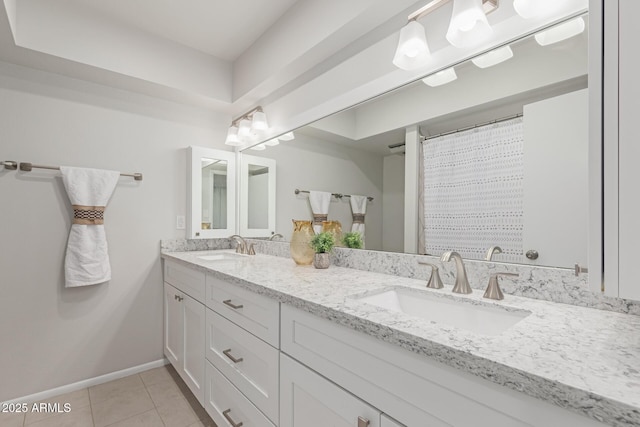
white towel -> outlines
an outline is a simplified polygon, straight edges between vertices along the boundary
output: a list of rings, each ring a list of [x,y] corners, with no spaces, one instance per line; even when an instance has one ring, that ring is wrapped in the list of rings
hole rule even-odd
[[[65,287],[73,287],[91,285],[102,283],[111,279],[111,273],[104,225],[100,224],[88,225],[73,223],[69,235],[65,260]],[[60,167],[64,185],[72,205],[79,205],[89,207],[102,207],[106,206],[118,180],[120,173],[116,171],[110,171],[84,168]],[[95,211],[87,208],[81,212],[88,217],[93,217]]]
[[[309,200],[313,214],[313,226],[315,233],[320,233],[322,230],[322,221],[326,221],[328,216],[329,207],[331,199],[332,193],[326,192],[314,191],[310,191]]]
[[[355,195],[351,195],[350,200],[351,210],[352,208],[353,221],[351,231],[360,233],[363,243],[363,250],[365,246],[365,228],[364,219],[366,212],[367,203],[368,199],[367,196]]]

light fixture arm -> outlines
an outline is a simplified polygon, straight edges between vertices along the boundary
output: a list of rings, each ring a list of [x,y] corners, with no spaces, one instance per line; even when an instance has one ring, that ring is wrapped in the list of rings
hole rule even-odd
[[[231,122],[231,126],[237,126],[241,120],[245,119],[252,120],[254,113],[259,112],[263,113],[264,112],[261,106],[258,106],[243,114]]]
[[[433,0],[421,8],[415,11],[408,16],[408,22],[420,19],[429,14],[433,12],[452,0]],[[498,8],[498,0],[482,0],[483,7],[485,14],[489,14]]]

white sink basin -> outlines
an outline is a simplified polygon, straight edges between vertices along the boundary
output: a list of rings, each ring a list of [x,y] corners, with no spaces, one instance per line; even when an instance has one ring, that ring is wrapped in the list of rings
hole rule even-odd
[[[222,252],[224,253],[210,254],[197,256],[197,258],[206,261],[212,261],[233,260],[237,260],[242,259],[247,257],[247,255],[230,252]]]
[[[525,310],[502,308],[504,307],[483,304],[477,305],[465,300],[444,295],[438,295],[411,289],[398,288],[377,294],[358,298],[356,300],[391,311],[398,312],[455,327],[480,334],[494,336],[502,333],[532,313]]]

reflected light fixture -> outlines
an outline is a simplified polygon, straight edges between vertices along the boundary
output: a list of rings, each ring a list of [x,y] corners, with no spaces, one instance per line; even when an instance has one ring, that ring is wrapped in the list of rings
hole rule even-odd
[[[453,81],[457,79],[457,75],[453,67],[437,72],[421,80],[429,86],[434,87],[440,86],[448,83]]]
[[[268,129],[268,124],[267,119],[262,107],[258,106],[232,121],[231,125],[229,127],[225,144],[233,146],[239,146],[257,141],[260,135],[264,134]]]
[[[534,36],[538,44],[545,46],[559,42],[580,34],[585,30],[585,22],[582,17],[578,17],[578,18],[562,23],[542,32],[538,33]]]
[[[288,132],[278,137],[278,139],[283,141],[287,141],[295,139],[295,137],[293,132]]]
[[[513,57],[513,52],[509,45],[499,48],[495,49],[475,58],[472,59],[472,61],[477,67],[482,68],[487,68],[496,65],[505,61]]]
[[[265,143],[260,143],[262,144],[258,144],[250,148],[252,149],[250,150],[261,151],[266,149]]]
[[[497,9],[499,0],[432,0],[427,4],[409,15],[408,22],[400,31],[399,40],[392,63],[402,70],[414,70],[428,65],[431,56],[428,45],[425,29],[418,21],[422,17],[426,16],[449,2],[454,1],[452,18],[447,35],[447,40],[453,45],[457,47],[473,46],[492,34],[492,30],[486,18],[487,14]]]
[[[514,0],[513,6],[517,14],[526,19],[534,18],[550,14],[561,6],[563,2],[556,0]]]
[[[277,138],[273,138],[273,139],[266,141],[264,144],[268,146],[275,146],[279,144],[279,139]]]
[[[493,30],[489,24],[485,13],[483,9],[482,0],[454,0],[453,10],[448,30],[446,34],[446,39],[454,46],[460,48],[471,47],[484,41],[492,35]]]

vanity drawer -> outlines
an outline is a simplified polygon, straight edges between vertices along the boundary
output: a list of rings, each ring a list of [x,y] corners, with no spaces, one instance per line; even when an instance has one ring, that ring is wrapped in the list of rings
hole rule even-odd
[[[199,302],[204,304],[205,298],[205,273],[182,265],[171,261],[165,260],[164,263],[164,281],[172,285],[176,288],[190,296]]]
[[[280,305],[278,301],[246,290],[226,282],[208,274],[206,278],[206,305],[210,308],[274,347],[279,349],[279,323]]]
[[[255,406],[226,379],[212,364],[207,361],[206,366],[205,405],[205,410],[219,427],[233,426],[232,421],[236,425],[242,424],[243,427],[275,427]]]
[[[435,361],[417,354],[289,306],[282,305],[282,351],[288,354],[403,424],[410,426],[466,426],[475,425],[482,419],[482,425],[509,427],[522,427],[559,425],[581,427],[591,427],[604,425],[585,417]]]
[[[206,321],[206,356],[209,361],[256,406],[270,418],[274,423],[278,424],[278,401],[279,351],[211,310],[207,308]]]

